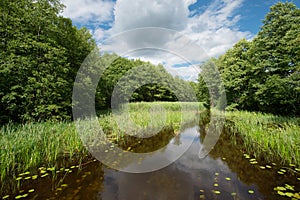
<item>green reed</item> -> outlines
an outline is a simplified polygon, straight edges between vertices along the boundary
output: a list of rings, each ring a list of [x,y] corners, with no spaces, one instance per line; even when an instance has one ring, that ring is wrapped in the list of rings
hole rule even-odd
[[[232,112],[226,112],[226,126],[229,130],[229,134],[234,135],[241,137],[245,148],[248,153],[252,153],[256,157],[263,159],[267,161],[273,161],[275,160],[280,162],[283,164],[295,164],[300,167],[300,118],[295,118],[285,117],[268,114],[240,111],[234,111]]]

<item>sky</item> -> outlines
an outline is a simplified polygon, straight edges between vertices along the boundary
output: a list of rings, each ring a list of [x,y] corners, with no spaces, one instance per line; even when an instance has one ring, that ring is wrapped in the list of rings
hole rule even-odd
[[[88,28],[102,51],[115,52],[122,56],[135,59],[137,58],[157,64],[162,63],[171,74],[190,80],[195,80],[199,71],[195,65],[199,64],[212,57],[217,57],[223,54],[236,43],[243,38],[250,40],[254,38],[262,25],[262,21],[272,5],[280,1],[278,0],[62,0],[62,3],[66,6],[62,14],[66,17],[71,18],[75,26]],[[294,0],[293,2],[300,8],[300,0]],[[144,27],[159,27],[148,29]]]

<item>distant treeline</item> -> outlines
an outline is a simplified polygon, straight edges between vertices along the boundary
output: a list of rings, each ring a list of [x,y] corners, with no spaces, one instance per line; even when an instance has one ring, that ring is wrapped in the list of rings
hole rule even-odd
[[[49,120],[67,120],[72,118],[72,94],[74,82],[78,71],[85,59],[97,46],[92,36],[86,28],[77,29],[69,18],[63,18],[60,14],[64,7],[59,0],[0,0],[0,33],[1,37],[0,48],[0,123],[15,122]],[[95,54],[100,58],[93,58],[97,64],[96,68],[91,70],[101,70],[107,63],[109,66],[101,77],[95,96],[95,100],[97,109],[109,108],[112,92],[119,79],[128,71],[134,67],[142,65],[146,68],[145,73],[134,74],[131,81],[136,81],[141,78],[145,79],[148,83],[134,92],[130,101],[175,101],[179,98],[191,99],[191,94],[187,94],[189,84],[178,78],[174,78],[160,65],[156,66],[150,63],[137,60],[131,60],[112,54]],[[178,86],[176,95],[166,85],[172,83]],[[131,87],[136,83],[130,83]]]
[[[226,92],[228,109],[233,109],[264,112],[282,115],[300,116],[300,18],[300,9],[293,4],[288,2],[284,3],[280,2],[271,7],[263,22],[263,25],[255,38],[251,42],[243,39],[235,45],[223,55],[218,58],[211,59],[201,66],[202,72],[199,76],[198,96],[201,101],[209,98],[209,94],[214,95],[218,93]],[[219,86],[220,84],[215,78],[216,74],[211,73],[212,67],[216,67],[220,73],[226,91],[222,91]],[[208,83],[210,91],[206,87]]]
[[[115,54],[95,54],[96,68],[88,72],[94,74],[93,70],[99,70],[106,65],[110,66],[102,73],[95,95],[95,105],[98,110],[110,107],[112,93],[120,78],[132,69],[142,65],[145,69],[132,74],[127,86],[123,85],[124,92],[130,91],[130,87],[138,84],[141,77],[146,84],[133,92],[130,101],[176,101],[182,99],[189,101],[195,101],[191,87],[195,90],[199,101],[209,102],[210,96],[226,93],[229,109],[236,109],[267,112],[284,115],[300,115],[300,109],[300,11],[293,3],[279,3],[271,7],[271,11],[267,15],[259,33],[252,41],[242,40],[218,59],[214,58],[201,66],[202,72],[199,76],[198,83],[188,82],[176,77],[172,77],[161,65],[154,65],[148,62],[123,58]],[[89,31],[85,28],[79,29],[73,25],[71,20],[60,15],[64,6],[57,0],[0,0],[0,37],[0,123],[48,120],[68,120],[72,118],[72,97],[73,87],[77,73],[85,59],[97,46]],[[220,89],[220,83],[213,73],[209,73],[214,65],[220,72],[226,91]],[[168,87],[168,85],[176,85],[176,89]]]

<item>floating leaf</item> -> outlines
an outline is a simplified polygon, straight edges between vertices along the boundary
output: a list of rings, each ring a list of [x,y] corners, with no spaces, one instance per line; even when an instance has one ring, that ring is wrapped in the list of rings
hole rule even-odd
[[[267,167],[263,166],[258,167],[261,169],[265,169]]]
[[[221,159],[225,161],[227,159],[224,157]]]
[[[285,169],[280,169],[280,172],[281,170],[284,174],[286,171]]]
[[[65,184],[62,184],[61,187],[67,187],[69,185]]]
[[[284,194],[287,196],[290,197],[294,196],[293,195],[293,193],[289,192],[288,192]]]
[[[294,191],[294,187],[296,186],[291,186],[287,184],[285,184],[285,187],[286,189]]]
[[[253,158],[249,160],[250,162],[257,161],[255,160],[257,159]]]
[[[48,171],[55,171],[55,167],[50,167],[52,168],[47,168]]]
[[[285,196],[285,193],[281,191],[277,191],[278,194],[282,196]]]
[[[216,183],[213,185],[216,187],[220,186]]]
[[[266,165],[266,169],[267,168],[271,169],[272,167],[270,165]]]
[[[37,179],[38,175],[35,175],[33,176],[32,177],[33,180]]]
[[[294,198],[299,199],[300,199],[300,193],[294,193],[293,196]]]
[[[228,177],[224,178],[228,181],[230,181],[232,179]]]
[[[5,195],[7,196],[2,197],[2,199],[6,199],[10,197],[9,195]]]
[[[218,195],[222,193],[221,192],[217,190],[214,190],[213,192]]]
[[[246,159],[249,159],[251,157],[247,154],[243,154]]]
[[[22,177],[19,177],[15,179],[17,180],[17,181],[22,179]]]
[[[15,197],[15,199],[19,199],[23,197],[23,195],[19,195]]]
[[[274,190],[279,191],[286,191],[286,188],[284,187],[279,186],[275,188],[274,189]]]
[[[236,196],[237,194],[234,192],[231,193],[232,196]]]
[[[249,195],[250,194],[254,194],[254,191],[252,190],[248,190]]]
[[[41,178],[48,176],[50,174],[47,173],[40,176],[43,177]]]
[[[27,190],[29,191],[27,192],[31,193],[35,191],[34,189]]]
[[[217,172],[216,171],[215,176],[219,176],[219,173]]]
[[[200,195],[199,198],[201,199],[205,199],[205,195]]]
[[[297,165],[293,164],[289,164],[290,167],[295,167]]]
[[[203,193],[205,191],[201,189],[202,190],[198,190]]]

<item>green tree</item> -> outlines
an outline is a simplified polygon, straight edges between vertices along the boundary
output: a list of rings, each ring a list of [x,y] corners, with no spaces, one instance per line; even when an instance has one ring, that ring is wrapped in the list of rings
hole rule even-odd
[[[298,74],[299,74],[299,68],[300,56],[299,52],[300,44],[300,26],[300,9],[293,4],[288,2],[284,3],[280,2],[271,7],[263,22],[264,24],[257,36],[253,41],[254,45],[253,46],[251,58],[254,66],[253,71],[257,80],[256,84],[255,99],[259,110],[267,112],[289,115],[299,115],[300,113],[299,105],[300,101],[299,85],[300,81]]]
[[[0,23],[1,27],[0,31],[1,39],[0,46],[1,50],[0,55],[0,99],[1,105],[0,118],[0,122],[4,123],[10,120],[15,121],[35,120],[58,119],[71,119],[71,108],[72,86],[75,78],[76,72],[79,68],[81,63],[88,53],[95,45],[87,31],[83,30],[79,30],[73,27],[70,20],[59,16],[64,6],[57,0],[38,0],[40,1],[28,0],[14,1],[3,0],[0,4]]]

